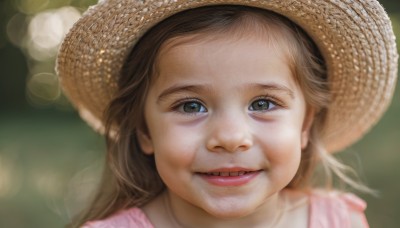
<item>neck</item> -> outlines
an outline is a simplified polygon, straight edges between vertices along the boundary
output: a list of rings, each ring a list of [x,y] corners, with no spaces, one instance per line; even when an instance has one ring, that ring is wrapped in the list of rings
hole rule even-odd
[[[212,215],[200,208],[193,205],[171,192],[167,190],[166,194],[164,196],[164,205],[169,214],[169,219],[173,227],[208,227],[212,228],[227,227],[274,227],[279,223],[285,209],[285,200],[281,193],[277,193],[269,197],[257,208],[251,213],[242,217],[234,218],[219,218]]]

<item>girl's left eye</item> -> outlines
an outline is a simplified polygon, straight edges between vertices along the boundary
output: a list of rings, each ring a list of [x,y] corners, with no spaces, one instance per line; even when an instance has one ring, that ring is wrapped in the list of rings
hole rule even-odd
[[[272,109],[276,107],[276,104],[273,102],[267,99],[259,99],[255,101],[254,101],[250,104],[249,109],[251,111],[267,111]]]

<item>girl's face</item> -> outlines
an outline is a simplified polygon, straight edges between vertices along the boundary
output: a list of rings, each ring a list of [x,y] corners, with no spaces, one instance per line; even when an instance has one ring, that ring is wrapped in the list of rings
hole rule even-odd
[[[290,69],[287,56],[282,48],[255,36],[247,35],[240,38],[226,35],[212,39],[179,42],[181,38],[163,47],[157,63],[158,74],[150,88],[145,104],[145,116],[148,132],[139,134],[140,145],[146,154],[154,154],[158,172],[173,198],[188,206],[197,208],[215,217],[224,218],[238,217],[250,214],[263,206],[269,198],[275,195],[287,185],[297,172],[300,162],[302,148],[306,146],[308,139],[308,131],[312,121],[311,114],[306,115],[306,103],[301,90],[295,81]]]

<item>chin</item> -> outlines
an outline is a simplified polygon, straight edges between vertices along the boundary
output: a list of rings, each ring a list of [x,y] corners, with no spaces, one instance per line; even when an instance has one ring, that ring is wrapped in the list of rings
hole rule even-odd
[[[250,214],[255,211],[255,208],[249,207],[243,207],[243,205],[237,205],[239,206],[234,205],[236,206],[229,206],[212,208],[205,210],[206,212],[216,218],[221,219],[226,219],[226,220],[244,217]]]

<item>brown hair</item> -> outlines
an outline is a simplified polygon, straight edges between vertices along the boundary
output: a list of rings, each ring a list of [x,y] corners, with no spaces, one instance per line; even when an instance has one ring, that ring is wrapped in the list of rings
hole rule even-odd
[[[332,168],[337,164],[331,155],[326,152],[319,137],[319,133],[324,123],[326,112],[329,102],[329,91],[324,61],[316,46],[303,30],[291,21],[284,17],[275,13],[260,9],[242,6],[213,6],[197,8],[179,13],[164,20],[147,32],[132,49],[122,70],[119,82],[119,90],[105,112],[106,120],[106,131],[108,136],[113,132],[117,134],[114,137],[107,137],[107,163],[99,190],[92,203],[73,226],[82,224],[87,221],[102,219],[122,209],[134,206],[141,206],[147,203],[163,191],[165,187],[156,170],[153,156],[146,156],[140,149],[136,136],[137,129],[146,130],[143,114],[144,101],[152,79],[156,74],[156,63],[157,57],[163,44],[174,38],[192,35],[208,35],[230,29],[240,34],[248,32],[242,23],[252,23],[251,29],[257,29],[267,26],[271,26],[278,29],[287,47],[292,71],[304,94],[309,108],[313,108],[317,113],[312,127],[309,144],[302,152],[302,157],[299,170],[287,188],[302,188],[310,186],[310,180],[316,164],[319,159],[324,161],[328,176],[332,172],[341,174],[341,168]],[[269,30],[263,28],[264,32]]]

